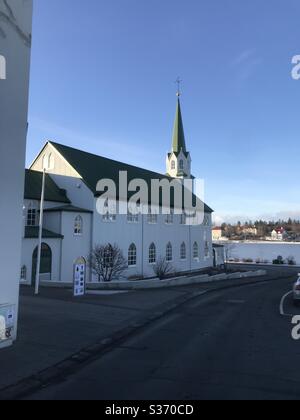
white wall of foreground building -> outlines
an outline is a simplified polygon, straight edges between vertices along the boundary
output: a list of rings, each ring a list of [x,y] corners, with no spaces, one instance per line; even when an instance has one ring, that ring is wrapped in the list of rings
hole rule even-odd
[[[0,347],[8,345],[16,338],[19,284],[20,274],[22,224],[22,214],[24,179],[25,152],[26,146],[28,99],[30,56],[32,13],[32,0],[0,0],[0,11],[6,18],[0,20],[0,47],[1,65],[5,64],[5,73],[2,67],[1,75],[5,74],[6,78],[0,80],[0,171],[1,187],[0,210],[1,229],[0,244],[0,260],[1,266],[0,289],[0,311],[4,314],[3,305],[11,305],[15,309],[9,318],[14,327],[11,339],[0,341]]]

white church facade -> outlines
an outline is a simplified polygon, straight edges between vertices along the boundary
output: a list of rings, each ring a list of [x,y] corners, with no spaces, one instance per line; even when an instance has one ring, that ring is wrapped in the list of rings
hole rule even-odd
[[[212,240],[212,210],[204,204],[204,219],[202,225],[189,226],[184,215],[174,214],[167,215],[159,213],[146,215],[120,214],[110,214],[100,215],[97,210],[98,195],[96,185],[100,179],[113,179],[117,184],[119,171],[127,171],[129,179],[144,179],[148,183],[153,179],[162,179],[166,176],[88,153],[53,142],[47,142],[31,166],[26,172],[24,203],[24,233],[22,253],[21,282],[25,284],[33,284],[35,280],[37,253],[39,211],[43,171],[44,166],[50,168],[46,175],[45,200],[41,270],[41,281],[45,284],[74,284],[74,268],[77,263],[86,264],[86,282],[98,282],[88,266],[88,257],[95,245],[118,244],[128,262],[128,268],[123,276],[130,279],[154,277],[154,266],[159,258],[165,258],[172,266],[175,272],[179,273],[203,270],[214,265],[214,258]],[[186,147],[180,104],[178,100],[174,129],[172,149],[167,158],[167,178],[191,179],[191,157]]]

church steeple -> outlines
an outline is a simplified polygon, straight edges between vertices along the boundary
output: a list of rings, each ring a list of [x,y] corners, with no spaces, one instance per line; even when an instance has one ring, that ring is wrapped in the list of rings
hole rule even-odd
[[[191,159],[190,154],[187,150],[184,129],[181,109],[180,96],[181,96],[179,89],[176,96],[178,97],[173,133],[172,148],[171,152],[167,156],[167,174],[174,178],[191,178]],[[178,80],[177,83],[181,83]]]
[[[185,154],[187,152],[186,147],[185,137],[181,109],[180,99],[178,96],[178,100],[175,119],[173,134],[172,152],[176,153],[180,153],[181,149]]]

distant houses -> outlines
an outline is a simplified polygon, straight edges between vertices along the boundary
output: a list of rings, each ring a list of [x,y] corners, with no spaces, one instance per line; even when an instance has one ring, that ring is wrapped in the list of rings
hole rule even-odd
[[[286,231],[282,226],[281,228],[277,228],[272,231],[271,236],[271,240],[278,241],[284,241],[288,236],[288,235]]]
[[[223,231],[222,227],[214,227],[212,230],[212,237],[213,241],[218,241],[226,239],[227,238],[223,237]]]

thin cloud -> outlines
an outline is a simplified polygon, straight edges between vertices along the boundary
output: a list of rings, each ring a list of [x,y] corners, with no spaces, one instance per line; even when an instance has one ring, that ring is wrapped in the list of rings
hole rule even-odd
[[[230,62],[230,67],[236,72],[236,76],[239,82],[243,82],[249,80],[257,70],[262,63],[262,59],[257,55],[257,51],[254,49],[247,49],[242,52]]]
[[[69,146],[107,157],[113,159],[117,159],[138,166],[149,166],[149,162],[145,161],[145,155],[150,160],[155,161],[155,155],[151,156],[148,149],[134,145],[130,145],[126,139],[123,141],[116,139],[108,138],[101,135],[97,136],[87,135],[79,131],[71,129],[43,119],[32,117],[30,120],[30,129],[33,132],[38,132],[40,136],[42,136],[40,140],[42,144],[46,141],[50,140],[65,144]],[[158,168],[153,168],[153,170],[158,170]]]

